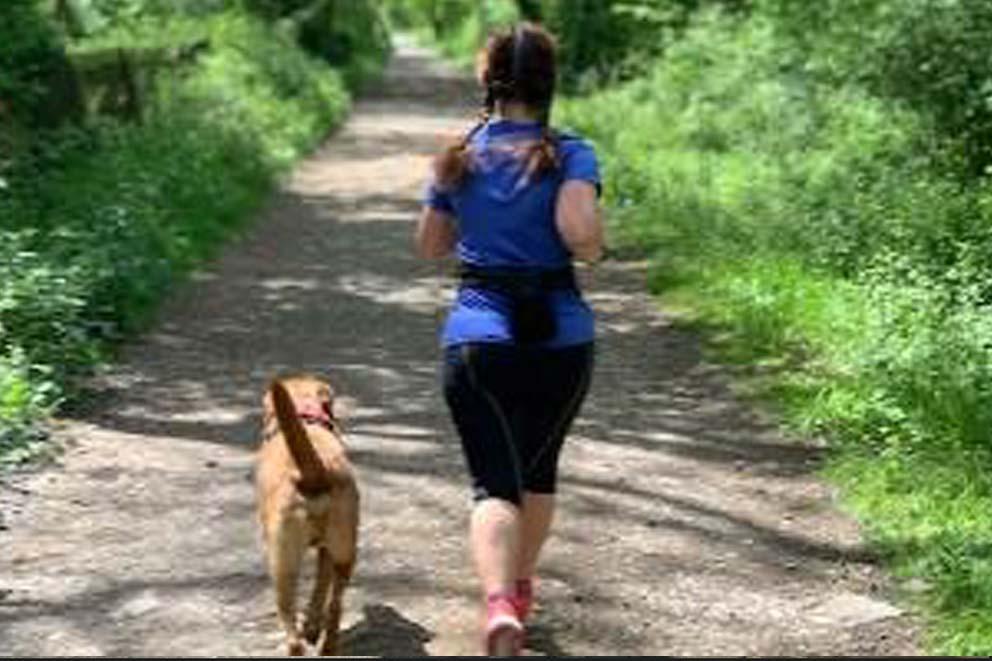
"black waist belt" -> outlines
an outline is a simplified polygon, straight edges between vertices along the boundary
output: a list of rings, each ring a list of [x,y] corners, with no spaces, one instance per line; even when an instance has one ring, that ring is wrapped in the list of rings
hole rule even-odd
[[[512,336],[519,343],[530,344],[548,341],[554,338],[557,332],[557,318],[548,295],[553,291],[566,290],[578,291],[576,280],[572,266],[551,270],[492,268],[474,266],[462,263],[458,269],[462,286],[482,288],[497,291],[508,296],[510,300],[510,325]]]
[[[459,267],[458,274],[462,286],[501,290],[508,293],[523,292],[545,292],[557,290],[578,290],[574,269],[570,266],[551,270],[497,268],[474,266],[462,263]]]

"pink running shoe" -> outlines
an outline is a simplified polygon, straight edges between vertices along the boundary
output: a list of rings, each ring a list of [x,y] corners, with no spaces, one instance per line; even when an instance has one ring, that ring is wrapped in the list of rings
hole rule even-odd
[[[528,619],[532,611],[534,599],[534,581],[531,577],[526,579],[520,579],[516,582],[515,589],[514,601],[519,618],[522,622]]]
[[[512,641],[512,656],[518,656],[523,649],[524,637],[524,628],[519,617],[515,600],[513,595],[508,593],[494,593],[487,597],[487,610],[485,630],[485,648],[487,656],[496,656],[498,642],[509,637]]]

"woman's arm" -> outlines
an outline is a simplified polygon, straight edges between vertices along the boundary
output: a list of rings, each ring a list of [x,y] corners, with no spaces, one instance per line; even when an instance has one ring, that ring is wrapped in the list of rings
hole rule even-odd
[[[419,219],[415,235],[415,249],[418,256],[427,259],[439,259],[448,256],[454,249],[457,239],[457,233],[454,220],[450,215],[438,209],[429,206],[425,206]]]
[[[602,218],[595,185],[591,182],[580,180],[568,180],[561,186],[558,195],[556,218],[556,226],[565,243],[575,258],[586,261],[596,262],[602,257],[604,237]]]

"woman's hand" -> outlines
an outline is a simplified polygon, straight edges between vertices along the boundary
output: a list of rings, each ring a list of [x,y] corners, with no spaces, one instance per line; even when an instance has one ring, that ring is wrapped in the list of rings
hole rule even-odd
[[[425,207],[419,219],[415,237],[415,249],[418,256],[425,259],[440,259],[449,255],[454,249],[457,239],[457,232],[454,219],[446,213],[431,207]]]
[[[556,218],[556,226],[564,242],[574,257],[580,260],[595,262],[602,258],[604,237],[602,214],[598,201],[595,185],[589,182],[578,180],[568,180],[561,186],[558,195]]]

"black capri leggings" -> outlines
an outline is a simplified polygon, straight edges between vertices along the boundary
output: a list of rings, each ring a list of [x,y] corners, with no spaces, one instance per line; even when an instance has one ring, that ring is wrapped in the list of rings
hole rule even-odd
[[[559,455],[565,438],[588,392],[593,362],[593,343],[557,349],[490,343],[474,343],[450,347],[445,351],[444,380],[445,397],[461,440],[476,499],[499,498],[519,505],[524,492],[551,494],[555,491]]]

